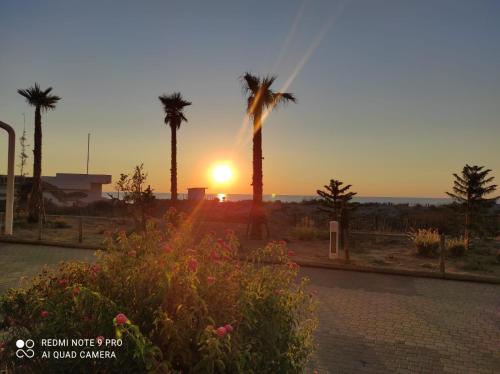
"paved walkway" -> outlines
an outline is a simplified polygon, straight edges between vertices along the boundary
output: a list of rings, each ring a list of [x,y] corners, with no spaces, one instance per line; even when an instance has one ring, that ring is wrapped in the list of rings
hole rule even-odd
[[[500,373],[500,286],[463,282],[320,269],[304,268],[301,273],[311,278],[312,287],[318,291],[320,302],[319,310],[320,326],[317,335],[318,350],[310,365],[310,369],[316,369],[321,373]]]
[[[57,265],[59,262],[72,260],[85,261],[93,261],[94,259],[92,250],[75,249],[58,247],[33,245],[4,243],[0,242],[0,295],[9,288],[27,285],[30,279],[34,276],[38,274],[44,264],[51,266]]]

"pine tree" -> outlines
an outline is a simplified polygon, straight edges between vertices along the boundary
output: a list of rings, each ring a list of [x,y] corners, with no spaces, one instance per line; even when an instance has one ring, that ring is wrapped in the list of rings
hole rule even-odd
[[[318,195],[322,198],[321,202],[323,206],[321,210],[328,212],[331,220],[335,220],[339,222],[339,239],[340,245],[345,251],[346,260],[349,261],[349,254],[347,242],[349,226],[349,213],[352,208],[350,202],[357,193],[348,191],[353,185],[347,185],[343,186],[343,181],[332,179],[329,184],[324,186],[327,191],[317,190]]]
[[[487,198],[486,196],[496,191],[497,185],[492,183],[495,177],[488,176],[492,169],[484,169],[484,166],[470,165],[466,164],[463,169],[460,175],[454,173],[455,180],[453,187],[453,192],[446,192],[461,208],[464,214],[465,219],[464,230],[464,237],[467,247],[469,247],[472,229],[476,220],[486,213],[484,212],[493,205],[499,197]]]

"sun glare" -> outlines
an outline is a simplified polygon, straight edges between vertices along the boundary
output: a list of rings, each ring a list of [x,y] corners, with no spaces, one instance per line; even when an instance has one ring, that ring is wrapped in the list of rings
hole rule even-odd
[[[232,179],[233,173],[231,169],[228,165],[218,165],[214,167],[212,174],[213,178],[216,183],[226,183],[230,181]]]

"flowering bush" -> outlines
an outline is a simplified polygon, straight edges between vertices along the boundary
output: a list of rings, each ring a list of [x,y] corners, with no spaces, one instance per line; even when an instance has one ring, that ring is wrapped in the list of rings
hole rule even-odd
[[[292,263],[284,242],[271,243],[251,255],[248,261],[240,262],[237,250],[239,245],[234,234],[228,231],[223,239],[218,239],[212,234],[206,236],[198,243],[193,243],[192,222],[171,210],[164,221],[157,223],[149,222],[144,232],[131,234],[119,233],[116,240],[108,239],[107,252],[97,252],[97,263],[65,263],[56,271],[43,270],[28,290],[10,289],[0,300],[0,339],[3,343],[0,352],[0,362],[6,363],[8,370],[35,372],[107,372],[117,370],[129,372],[192,372],[209,373],[222,372],[249,373],[302,372],[313,347],[312,333],[317,323],[314,314],[315,303],[310,293],[306,292],[307,280],[297,281],[298,264]],[[44,338],[93,338],[99,343],[88,350],[97,350],[107,338],[122,338],[123,346],[115,347],[116,359],[78,359],[54,360],[38,357],[22,361],[16,358],[14,346],[17,339],[31,339],[38,341]]]
[[[462,238],[457,239],[451,238],[453,239],[448,239],[446,242],[446,246],[447,250],[451,256],[458,257],[462,256],[465,254],[467,246],[466,245],[466,241]]]
[[[440,241],[440,237],[438,231],[434,229],[417,229],[409,233],[410,238],[414,244],[417,250],[417,254],[426,257],[433,257],[437,255],[439,250]]]

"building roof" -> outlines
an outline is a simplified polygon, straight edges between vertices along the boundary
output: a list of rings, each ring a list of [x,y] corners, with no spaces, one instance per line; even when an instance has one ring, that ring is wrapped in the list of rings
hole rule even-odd
[[[66,173],[56,173],[56,176],[42,176],[42,180],[46,182],[54,185],[59,188],[66,189],[91,190],[91,184],[107,184],[111,183],[111,175],[97,174],[88,174]]]

